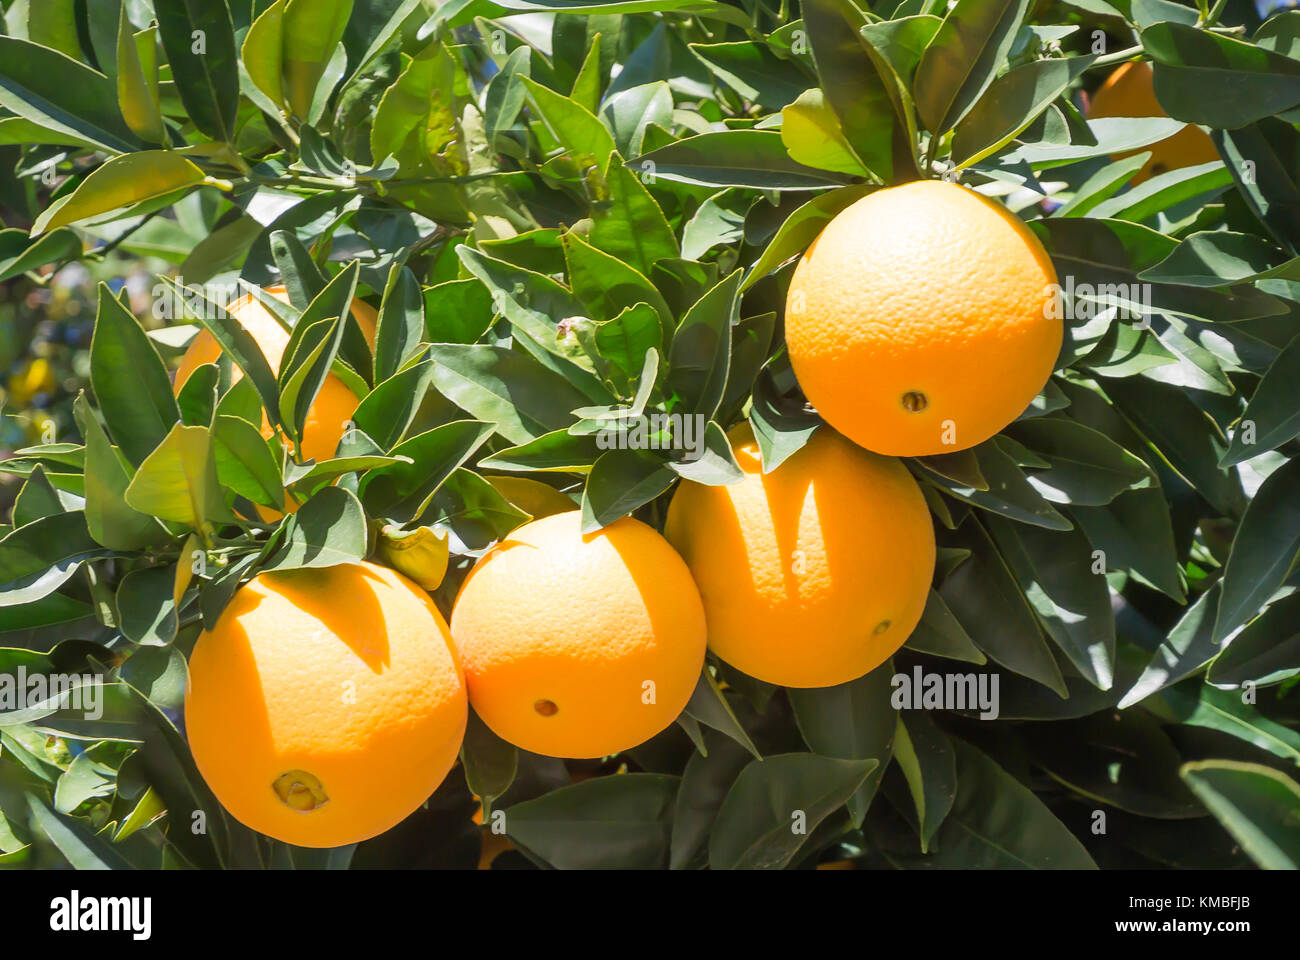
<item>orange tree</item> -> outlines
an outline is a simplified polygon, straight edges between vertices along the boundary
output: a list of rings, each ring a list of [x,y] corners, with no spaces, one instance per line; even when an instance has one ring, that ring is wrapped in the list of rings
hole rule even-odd
[[[1297,552],[1300,547],[1300,213],[1300,15],[1235,0],[878,0],[210,0],[10,1],[0,42],[0,152],[5,157],[0,278],[39,288],[80,259],[174,251],[147,304],[100,286],[86,382],[68,425],[0,462],[21,485],[0,541],[0,865],[215,866],[893,867],[1292,866],[1300,863]]]

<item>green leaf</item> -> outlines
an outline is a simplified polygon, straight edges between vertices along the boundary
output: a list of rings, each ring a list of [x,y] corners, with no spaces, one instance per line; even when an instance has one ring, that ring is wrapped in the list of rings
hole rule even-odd
[[[1298,173],[1294,159],[1300,140],[1293,125],[1273,118],[1266,118],[1257,123],[1233,130],[1214,130],[1211,135],[1247,207],[1275,239],[1293,254],[1298,252],[1295,239],[1300,233],[1300,190],[1297,186]]]
[[[557,142],[564,148],[581,169],[596,167],[601,176],[605,175],[616,146],[613,136],[597,117],[573,100],[555,92],[528,77],[521,76],[520,81],[527,93],[529,104]]]
[[[74,511],[49,516],[15,529],[0,539],[0,608],[33,603],[57,590],[87,561],[113,555],[90,537],[84,512]]]
[[[53,845],[72,867],[81,870],[103,870],[126,869],[130,866],[115,848],[94,834],[87,823],[78,818],[61,816],[50,810],[35,794],[28,793],[27,798],[33,826]]]
[[[930,589],[922,618],[905,643],[906,648],[931,655],[980,664],[987,663],[987,658],[977,647],[948,607],[939,593]]]
[[[959,169],[969,166],[1001,150],[1031,124],[1095,60],[1095,55],[1074,58],[1039,60],[1014,69],[995,80],[956,127],[952,144],[952,157]]]
[[[506,811],[507,833],[516,844],[559,869],[656,869],[667,865],[673,808],[680,780],[676,777],[647,773],[630,773],[619,776],[597,777],[547,793],[535,799],[512,805]]]
[[[639,176],[627,166],[615,163],[609,166],[607,180],[610,196],[610,205],[596,211],[588,239],[592,246],[625,262],[649,277],[656,261],[678,256],[679,250],[676,237],[659,205],[646,187],[646,174]]]
[[[881,68],[875,47],[864,41],[859,31],[868,21],[851,0],[808,0],[801,8],[825,103],[834,111],[850,156],[886,183],[917,175],[912,139],[895,104]],[[790,157],[809,163],[815,156],[828,157],[805,141],[797,151],[791,148]],[[797,124],[795,131],[781,130],[786,145],[797,144],[809,131],[808,126]],[[859,173],[841,159],[835,166],[811,165],[857,174]],[[800,110],[782,112],[785,123],[800,116]]]
[[[27,37],[32,41],[59,51],[75,59],[81,58],[81,47],[77,32],[77,16],[74,0],[48,0],[27,7]]]
[[[593,341],[600,356],[610,364],[621,379],[621,397],[639,384],[634,404],[627,416],[638,416],[644,408],[644,404],[657,380],[660,367],[659,352],[666,337],[665,326],[656,310],[647,303],[638,303],[617,314],[614,318],[596,326]]]
[[[1300,379],[1300,336],[1296,336],[1278,355],[1262,378],[1234,430],[1227,450],[1220,461],[1220,466],[1229,467],[1259,455],[1263,451],[1276,448],[1300,435],[1300,398],[1294,386]]]
[[[1149,146],[1169,138],[1185,127],[1184,123],[1164,117],[1125,118],[1094,118],[1087,122],[1087,128],[1096,142],[1077,142],[1066,144],[1046,142],[1025,144],[1003,155],[1000,160],[1004,167],[1026,162],[1035,170],[1048,169],[1086,159],[1111,156]]]
[[[327,279],[301,240],[291,230],[275,230],[270,233],[271,252],[289,298],[289,306],[297,312],[305,311],[326,287]]]
[[[386,380],[397,372],[418,346],[424,331],[424,298],[418,281],[409,268],[394,265],[391,271],[379,312],[375,342],[374,366],[376,383]]]
[[[688,43],[691,51],[713,74],[747,100],[758,105],[766,112],[777,112],[796,99],[808,84],[806,74],[788,61],[777,56],[768,45],[754,42],[724,42],[720,43]]]
[[[264,409],[274,425],[280,425],[279,404],[279,390],[275,376],[256,342],[237,320],[226,312],[223,306],[206,298],[183,286],[161,278],[172,287],[173,293],[216,340],[223,350],[244,373],[256,388]],[[192,296],[202,301],[198,311],[189,310]]]
[[[753,393],[753,401],[749,415],[749,421],[759,448],[763,473],[768,474],[804,446],[812,435],[824,423],[799,400],[795,402],[781,394],[773,368],[782,368],[786,376],[792,380],[788,359],[782,353],[777,359],[769,362],[760,372]]]
[[[157,54],[157,32],[155,27],[135,33],[124,4],[120,15],[116,49],[117,58],[116,77],[118,101],[124,120],[133,133],[146,142],[160,144],[167,142],[167,131],[161,114]]]
[[[504,794],[515,780],[518,768],[518,749],[495,735],[472,708],[469,712],[465,736],[460,753],[465,772],[466,785],[483,803],[484,823],[489,822],[492,801]]]
[[[670,127],[672,122],[673,99],[669,83],[661,80],[617,91],[608,97],[599,112],[599,117],[611,132],[620,155],[626,157],[635,156],[642,152],[646,130],[652,123],[664,128]]]
[[[384,450],[391,449],[405,434],[425,397],[434,372],[434,363],[424,360],[407,367],[399,373],[382,382],[362,400],[353,413],[353,421],[358,429],[370,436]]]
[[[1084,797],[1145,817],[1168,819],[1184,819],[1204,816],[1204,810],[1179,779],[1180,753],[1156,720],[1142,711],[1104,711],[1084,718],[1032,725],[1026,737],[1030,758],[1053,778]]]
[[[296,116],[303,119],[311,118],[320,83],[326,75],[328,66],[343,36],[353,9],[353,0],[289,0],[283,13],[283,63],[285,100]]]
[[[956,756],[957,795],[938,833],[934,853],[923,861],[926,866],[995,869],[1095,869],[1095,864],[1083,846],[1030,789],[1014,778],[983,753],[961,740],[951,739]]]
[[[1246,42],[1180,23],[1158,22],[1141,31],[1141,43],[1154,62],[1154,93],[1163,108],[1172,118],[1219,128],[1234,129],[1281,112],[1300,102],[1300,62]],[[1224,73],[1231,77],[1232,96],[1224,96]]]
[[[76,421],[86,441],[85,460],[85,515],[88,531],[94,540],[106,547],[118,550],[132,550],[159,543],[167,538],[166,532],[153,516],[135,511],[126,503],[125,494],[134,468],[110,441],[82,393],[73,404]]]
[[[1236,533],[1223,574],[1223,590],[1213,632],[1215,642],[1221,642],[1238,627],[1252,619],[1286,578],[1300,552],[1300,460],[1290,460],[1267,477],[1246,509]]]
[[[1165,690],[1157,697],[1147,700],[1143,707],[1163,721],[1205,728],[1227,734],[1284,759],[1293,765],[1300,764],[1300,733],[1269,719],[1247,703],[1241,692],[1220,690],[1193,680],[1185,684]]]
[[[13,502],[11,518],[15,528],[45,517],[64,512],[66,508],[58,492],[52,485],[46,475],[44,467],[38,464],[32,471],[27,481],[23,484]]]
[[[781,132],[782,141],[792,159],[808,166],[858,176],[866,176],[868,171],[854,153],[843,131],[838,117],[826,102],[822,90],[814,88],[803,92],[783,109]]]
[[[491,292],[478,279],[451,280],[423,290],[424,300],[426,341],[438,343],[472,344],[477,341],[492,324],[494,311]]]
[[[942,135],[955,126],[988,89],[1006,58],[1016,34],[1030,6],[1028,0],[959,0],[950,10],[922,56],[915,75],[914,88],[917,109],[924,124],[934,135]]]
[[[586,398],[562,379],[526,354],[501,347],[482,345],[433,344],[430,354],[436,365],[433,376],[434,384],[443,395],[477,419],[495,423],[500,434],[512,443],[521,444],[568,425],[573,419],[570,411],[586,403]]]
[[[287,0],[274,0],[253,22],[245,36],[241,50],[242,63],[254,85],[278,108],[285,105],[283,81],[284,14]]]
[[[457,65],[444,43],[432,43],[408,63],[396,82],[385,92],[375,112],[370,134],[371,153],[376,160],[392,156],[398,161],[400,173],[406,178],[444,177],[468,172],[463,154],[455,93]],[[426,189],[411,187],[396,195],[409,197],[430,215],[444,214],[459,219],[466,215],[461,193],[435,183]]]
[[[935,835],[951,809],[958,789],[955,751],[951,742],[939,727],[921,710],[897,716],[897,730],[892,752],[904,775],[916,809],[921,852],[927,853]]]
[[[218,400],[217,393],[221,372],[218,363],[205,363],[195,368],[182,386],[175,399],[179,409],[181,421],[188,425],[209,426]]]
[[[1186,592],[1181,575],[1167,500],[1163,491],[1157,488],[1139,490],[1123,494],[1104,506],[1091,507],[1075,505],[1071,509],[1071,516],[1082,529],[1094,547],[1103,551],[1107,569],[1125,571],[1180,603],[1184,601]]]
[[[52,263],[56,264],[81,257],[82,243],[73,230],[64,228],[33,239],[26,231],[18,229],[0,230],[0,282]]]
[[[0,35],[0,106],[40,126],[72,137],[76,142],[93,144],[113,154],[129,153],[141,145],[122,118],[118,105],[115,85],[108,77],[59,52],[29,41]]]
[[[887,662],[856,680],[826,688],[789,689],[788,694],[798,727],[808,747],[820,756],[848,760],[876,760],[878,764],[849,799],[847,804],[854,828],[859,827],[864,819],[892,754],[899,717],[890,702],[892,663]]]
[[[265,565],[264,570],[280,570],[328,566],[361,561],[367,553],[367,528],[365,515],[355,495],[341,487],[325,486],[286,520],[283,545]]]
[[[511,471],[566,472],[587,473],[601,453],[594,436],[589,435],[575,436],[566,429],[560,429],[540,436],[521,445],[498,451],[480,462],[479,466],[484,469]]]
[[[686,313],[674,336],[669,355],[667,386],[679,400],[684,410],[708,418],[713,418],[725,393],[730,362],[730,327],[737,318],[739,288],[742,272],[736,270],[712,288]]]
[[[144,330],[133,316],[103,283],[98,290],[98,311],[91,345],[90,379],[114,439],[133,464],[140,464],[181,417],[164,364]]]
[[[1260,867],[1266,869],[1300,869],[1300,786],[1292,778],[1263,765],[1223,760],[1211,760],[1185,764],[1181,771],[1182,777],[1216,818]]]
[[[750,754],[739,744],[711,730],[702,730],[702,741],[708,753],[694,752],[685,765],[673,815],[670,865],[673,870],[705,866],[709,836],[718,812],[729,790],[750,759]]]
[[[682,258],[689,260],[698,260],[718,246],[731,243],[743,237],[745,217],[741,211],[730,209],[728,205],[736,203],[736,194],[725,190],[716,193],[699,206],[684,228],[682,242]]]
[[[1151,153],[1145,151],[1106,165],[1090,177],[1075,190],[1072,198],[1052,214],[1053,217],[1081,217],[1086,215],[1099,204],[1114,195],[1129,184],[1132,178],[1150,159]]]
[[[703,437],[697,439],[699,451],[695,458],[669,462],[670,468],[681,477],[701,484],[719,486],[739,482],[743,477],[743,473],[736,461],[726,434],[716,421],[710,420],[705,426]]]
[[[1028,474],[1029,483],[1046,499],[1055,503],[1099,506],[1109,503],[1127,491],[1156,488],[1158,481],[1147,463],[1098,431],[1068,419],[1048,416],[1022,421],[1007,429],[1010,436],[1025,444],[1049,464],[1050,470]]]
[[[134,643],[155,646],[170,644],[175,638],[179,622],[175,594],[176,566],[141,567],[126,575],[119,586],[115,598],[119,626],[124,636]],[[189,564],[189,558],[183,558],[182,562]]]
[[[215,140],[233,143],[239,99],[238,58],[231,15],[226,3],[215,3],[210,0],[170,0],[158,5],[157,14],[159,33],[179,95],[189,118],[200,131]]]
[[[531,68],[531,48],[522,44],[508,56],[488,85],[484,101],[485,133],[489,146],[495,144],[499,134],[514,125],[525,102],[526,92],[519,78],[529,76]],[[590,105],[584,105],[589,112],[594,112],[596,105],[593,101]]]
[[[1218,608],[1221,584],[1216,583],[1198,598],[1174,625],[1137,680],[1128,690],[1118,704],[1121,709],[1129,707],[1197,672],[1217,655],[1222,645],[1214,641],[1213,628]]]
[[[523,269],[485,255],[467,246],[461,246],[457,251],[464,267],[490,290],[495,308],[504,315],[515,329],[518,343],[546,367],[571,382],[595,400],[606,393],[594,374],[591,359],[560,322],[566,319],[582,316],[583,308],[562,285],[548,276]]]
[[[202,531],[210,531],[214,523],[231,519],[217,474],[212,436],[209,428],[176,423],[156,449],[145,458],[126,489],[125,500],[135,510]]]
[[[1177,205],[1199,197],[1216,195],[1231,183],[1231,174],[1219,160],[1208,163],[1169,171],[1155,176],[1125,192],[1097,204],[1091,211],[1092,217],[1118,219],[1140,222],[1147,220]]]
[[[757,760],[763,758],[740,722],[706,664],[689,701],[684,709],[684,713],[699,723],[719,732],[743,748]]]
[[[912,461],[923,476],[954,497],[991,512],[1019,522],[1032,524],[1053,530],[1068,530],[1072,525],[1035,488],[995,437],[973,448],[981,474],[989,489],[981,490],[964,482],[947,478],[921,460]]]
[[[113,158],[90,174],[71,195],[46,209],[33,225],[33,236],[67,225],[130,207],[138,215],[175,202],[185,192],[204,183],[206,178],[202,171],[190,161],[171,151],[158,150],[141,152]]]
[[[1064,699],[1068,693],[1058,665],[1044,640],[1037,620],[1027,599],[988,535],[972,515],[960,526],[952,544],[970,550],[972,554],[948,575],[939,588],[941,597],[976,644],[996,662],[1051,689]]]
[[[854,185],[823,193],[799,207],[785,219],[745,277],[741,290],[746,290],[759,280],[771,273],[781,264],[804,251],[832,219],[850,205],[877,188],[873,185]]]
[[[1261,615],[1244,628],[1212,663],[1207,675],[1207,681],[1214,684],[1243,686],[1248,683],[1265,685],[1289,679],[1300,672],[1300,630],[1296,626],[1300,621],[1300,593],[1294,593],[1270,604]]]
[[[709,844],[709,866],[713,869],[780,869],[788,865],[810,835],[826,817],[847,803],[878,765],[876,760],[846,760],[801,753],[775,755],[750,762],[742,771],[723,802],[711,832]]]
[[[640,301],[654,308],[665,326],[672,325],[672,313],[663,297],[648,279],[633,267],[589,244],[579,235],[569,230],[561,238],[570,282],[575,296],[579,299],[591,318],[600,321],[611,320]],[[657,334],[652,345],[658,346],[663,339]],[[643,349],[635,361],[638,366],[644,354]]]
[[[406,440],[392,449],[392,456],[409,458],[409,462],[399,462],[370,471],[359,482],[359,494],[370,513],[402,523],[414,522],[422,517],[441,484],[476,452],[493,432],[493,425],[482,421],[464,420],[445,424]]]
[[[492,484],[471,470],[462,468],[452,473],[434,496],[431,513],[437,522],[447,525],[470,550],[481,551],[530,519],[531,515],[515,506]]]
[[[346,325],[359,274],[359,264],[355,261],[333,278],[312,301],[299,318],[283,354],[278,378],[280,419],[294,440],[299,442],[310,409],[330,372],[344,340]]]
[[[661,460],[644,450],[625,450],[613,449],[601,454],[592,467],[583,495],[582,506],[582,533],[592,533],[626,515],[663,493],[674,481],[676,474]]]
[[[1197,232],[1188,236],[1163,260],[1138,275],[1142,280],[1202,287],[1220,287],[1278,277],[1291,280],[1300,279],[1300,258],[1286,259],[1269,241],[1255,235],[1222,230]]]
[[[212,432],[217,477],[220,485],[257,504],[283,510],[285,506],[284,488],[280,464],[267,441],[255,426],[242,418],[220,414],[213,423]]]
[[[638,172],[643,180],[658,178],[684,183],[718,187],[744,187],[775,190],[810,190],[842,185],[845,181],[844,175],[805,166],[790,157],[779,132],[760,130],[734,130],[706,133],[684,139],[652,151],[628,162],[628,166]]]

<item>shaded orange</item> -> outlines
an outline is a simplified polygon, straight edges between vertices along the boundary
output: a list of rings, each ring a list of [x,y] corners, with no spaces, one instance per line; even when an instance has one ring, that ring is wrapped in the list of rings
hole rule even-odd
[[[820,428],[802,448],[769,474],[762,475],[758,448],[747,425],[731,431],[734,453],[745,475],[741,482],[719,487],[684,481],[670,504],[665,533],[689,565],[704,602],[711,651],[736,668],[765,682],[794,687],[823,687],[851,681],[880,665],[902,645],[921,618],[932,578],[936,552],[932,521],[918,485],[901,462],[859,449],[829,428]]]
[[[633,518],[623,518],[593,534],[582,536],[578,510],[530,522],[518,528],[478,561],[462,587],[452,613],[452,634],[465,669],[471,704],[494,733],[521,748],[555,757],[596,758],[635,747],[671,724],[691,697],[703,666],[706,626],[699,595],[684,562],[658,532]]]

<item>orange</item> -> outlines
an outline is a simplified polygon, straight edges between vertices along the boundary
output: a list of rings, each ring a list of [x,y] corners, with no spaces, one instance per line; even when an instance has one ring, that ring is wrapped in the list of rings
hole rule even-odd
[[[759,680],[790,687],[824,687],[851,681],[886,661],[904,642],[922,617],[934,569],[936,550],[931,517],[919,487],[900,461],[861,450],[828,428],[820,428],[803,447],[769,474],[762,474],[758,447],[747,424],[730,431],[734,454],[744,473],[742,481],[722,487],[683,482],[670,503],[665,534],[685,559],[704,599],[710,649],[726,662]]]
[[[580,511],[568,511],[522,525],[481,558],[467,577],[453,609],[451,631],[465,669],[471,705],[495,734],[525,750],[556,757],[597,758],[635,747],[673,723],[691,697],[701,672],[705,650],[705,620],[699,594],[682,559],[659,533],[634,518],[623,518],[590,535],[580,533]]]
[[[326,378],[304,424],[301,453],[304,458],[319,461],[333,458],[339,442],[359,402],[354,393],[336,375],[330,374]],[[239,321],[261,349],[273,372],[278,372],[283,352],[291,337],[260,302],[248,294],[228,305],[227,312]],[[174,389],[177,393],[198,366],[217,361],[221,353],[219,344],[206,329],[194,338],[182,358],[174,379]],[[352,303],[352,314],[373,350],[377,315],[371,306],[358,299]],[[289,302],[284,286],[272,286],[265,291],[282,302]],[[262,432],[268,439],[274,432],[264,413]],[[236,368],[233,375],[237,378],[243,374]]]
[[[201,634],[191,655],[185,709],[187,736],[199,771],[222,805],[242,824],[281,841],[307,847],[330,847],[362,841],[386,831],[421,806],[456,762],[467,719],[467,694],[446,624],[427,594],[395,571],[369,563],[259,574],[237,592],[212,629]]]
[[[1154,94],[1153,69],[1150,63],[1133,61],[1120,65],[1092,95],[1088,112],[1089,118],[1110,117],[1167,117]],[[1174,135],[1142,149],[1151,151],[1151,157],[1131,180],[1135,184],[1169,170],[1211,162],[1220,158],[1210,136],[1198,127],[1190,124]],[[1114,159],[1120,159],[1140,151],[1116,155]]]
[[[1048,380],[1064,336],[1056,274],[1047,252],[1025,224],[1002,206],[960,185],[927,180],[879,190],[850,205],[828,224],[797,265],[788,291],[785,335],[790,361],[806,396],[826,421],[854,442],[877,453],[898,456],[933,455],[968,448],[989,438],[1022,413]]]

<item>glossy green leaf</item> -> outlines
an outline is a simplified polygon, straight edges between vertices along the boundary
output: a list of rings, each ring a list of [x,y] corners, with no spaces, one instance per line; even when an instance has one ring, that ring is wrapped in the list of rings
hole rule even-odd
[[[289,0],[284,9],[281,29],[283,40],[283,87],[286,103],[299,118],[310,118],[319,86],[338,45],[343,38],[353,7],[353,0]]]
[[[134,510],[188,526],[201,531],[210,531],[213,523],[228,520],[230,516],[218,478],[211,431],[206,427],[176,423],[156,449],[144,459],[126,489],[125,500]]]
[[[1269,475],[1247,507],[1236,534],[1223,574],[1223,590],[1214,627],[1214,639],[1220,643],[1236,628],[1252,619],[1288,574],[1300,553],[1300,460],[1291,460]]]
[[[773,869],[787,866],[816,827],[830,814],[848,802],[878,764],[875,759],[855,760],[835,759],[814,754],[796,753],[771,756],[748,764],[731,787],[719,811],[709,840],[709,864],[712,869]]]
[[[646,773],[631,773],[614,777],[598,777],[547,793],[537,799],[511,805],[505,811],[508,836],[550,865],[563,869],[631,868],[636,869],[662,868],[668,861],[673,806],[679,782],[677,777]]]
[[[226,3],[214,3],[207,0],[169,0],[157,8],[158,29],[176,87],[188,117],[200,131],[215,140],[233,141],[239,97],[238,56],[231,14]]]
[[[820,756],[848,760],[877,760],[877,765],[849,799],[847,804],[854,826],[861,826],[893,751],[898,718],[890,702],[892,662],[887,662],[856,680],[826,688],[789,689],[788,694],[800,732],[811,750]]]
[[[1211,812],[1259,866],[1266,869],[1300,869],[1300,784],[1284,774],[1263,765],[1222,760],[1187,763],[1182,769],[1183,778]]]

